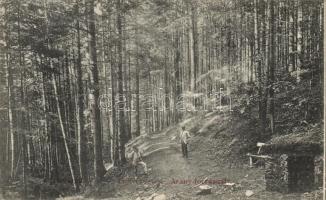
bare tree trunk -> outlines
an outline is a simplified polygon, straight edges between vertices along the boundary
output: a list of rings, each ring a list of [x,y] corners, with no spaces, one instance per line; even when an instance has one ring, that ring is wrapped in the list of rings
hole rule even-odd
[[[257,20],[259,20],[258,13],[258,8],[260,8],[258,3],[257,0],[255,0],[254,11],[255,15],[254,16],[254,33],[255,41],[254,39],[255,45],[255,59],[257,63],[258,86],[259,104],[259,117],[261,125],[261,129],[262,133],[264,133],[266,124],[265,121],[266,116],[265,113],[266,113],[264,109],[265,109],[262,102],[263,100],[263,91],[262,86],[263,82],[262,77],[262,55],[260,41],[260,37],[259,31],[258,33],[259,28],[258,24],[261,23]]]
[[[6,82],[7,86],[8,102],[8,134],[7,141],[8,139],[7,147],[8,151],[7,154],[7,158],[8,162],[10,159],[10,173],[11,179],[13,179],[15,175],[16,155],[17,154],[15,145],[15,141],[16,139],[14,130],[13,113],[13,104],[14,100],[13,95],[13,79],[11,63],[11,56],[9,52],[10,44],[10,33],[11,31],[9,25],[8,27],[8,22],[5,23],[6,30],[5,34],[6,46],[5,63],[6,67]],[[5,8],[5,14],[6,16],[8,12],[7,9],[7,5]]]
[[[92,104],[92,110],[94,117],[94,144],[94,162],[95,178],[95,182],[98,183],[100,182],[105,172],[105,169],[103,164],[102,151],[102,143],[101,128],[101,124],[100,109],[98,103],[100,90],[99,79],[99,75],[97,63],[96,42],[95,16],[94,13],[94,0],[89,0],[89,21],[90,43],[90,49],[91,59],[92,71],[91,69],[93,82],[92,93],[94,98],[94,102]]]
[[[176,31],[174,41],[174,48],[175,54],[174,61],[175,79],[175,98],[174,102],[175,106],[175,117],[174,121],[177,122],[179,121],[182,116],[181,115],[182,110],[181,109],[179,113],[179,106],[182,107],[183,102],[182,102],[183,100],[181,96],[182,91],[182,87],[180,77],[181,76],[180,73],[180,49],[179,51],[180,45],[179,46],[180,40],[179,42],[180,38],[179,33],[180,32]],[[177,105],[178,104],[180,105]]]
[[[84,127],[85,123],[84,112],[84,93],[83,89],[82,72],[82,66],[81,59],[82,61],[81,48],[80,28],[79,15],[79,0],[77,0],[76,6],[77,12],[77,22],[76,26],[77,30],[77,81],[77,90],[78,91],[77,98],[77,120],[78,142],[78,152],[79,168],[81,176],[82,182],[87,185],[89,182],[88,178],[87,163],[88,158],[87,153],[87,140],[86,133]]]
[[[21,24],[20,3],[18,6],[18,36],[19,60],[20,80],[21,106],[22,110],[21,111],[21,125],[22,145],[23,175],[23,184],[24,188],[23,197],[27,199],[27,175],[26,177],[27,170],[26,151],[27,147],[26,142],[26,116],[28,107],[26,106],[25,93],[25,88],[24,84],[25,76],[25,71],[23,67],[23,60],[22,47],[20,42],[21,40]]]
[[[270,67],[269,74],[269,83],[270,107],[270,117],[271,115],[270,121],[271,125],[271,129],[272,135],[274,132],[275,125],[274,114],[274,78],[274,73],[276,61],[275,50],[276,52],[276,47],[275,34],[276,36],[275,29],[275,12],[274,10],[275,2],[276,1],[272,0],[270,2],[270,7],[271,17],[270,21],[271,33],[271,57]]]
[[[116,77],[117,73],[116,72],[116,61],[114,57],[112,57],[116,55],[116,46],[114,52],[114,55],[111,54],[111,70],[110,68],[111,74],[111,99],[112,111],[111,109],[112,115],[112,131],[111,148],[112,156],[111,154],[113,165],[116,166],[117,166],[119,161],[119,149],[118,136],[117,125],[116,106]]]
[[[165,49],[165,56],[164,73],[164,86],[165,84],[164,93],[165,93],[164,98],[166,117],[166,124],[164,125],[169,126],[170,124],[170,94],[169,85],[170,81],[169,81],[168,64],[168,51],[169,50]]]
[[[10,154],[9,156],[11,161],[10,163],[10,167],[11,177],[13,179],[15,175],[16,155],[15,141],[16,139],[15,134],[13,128],[13,117],[12,104],[13,100],[12,89],[13,81],[11,68],[9,58],[10,60],[10,55],[8,54],[6,55],[7,73],[7,78],[8,106],[8,122],[9,126],[10,144],[10,148],[9,146]]]
[[[196,92],[196,86],[197,76],[199,65],[199,51],[198,40],[197,15],[197,9],[195,3],[192,3],[191,6],[191,16],[192,26],[192,30],[193,54],[193,77],[192,77],[194,80],[193,91]]]
[[[122,164],[126,163],[125,152],[125,145],[127,141],[127,134],[125,128],[125,123],[124,110],[125,106],[124,99],[123,83],[122,54],[122,19],[121,12],[123,12],[121,6],[121,1],[117,0],[116,4],[117,10],[117,19],[118,41],[118,82],[119,104],[118,110],[119,112],[119,143],[120,141],[119,150],[120,158],[121,164]]]
[[[139,98],[140,92],[140,73],[139,57],[139,53],[140,54],[138,45],[136,44],[137,45],[136,54],[136,76],[135,74],[136,78],[136,132],[135,137],[140,136],[140,96]],[[138,34],[137,29],[135,35],[137,42]]]

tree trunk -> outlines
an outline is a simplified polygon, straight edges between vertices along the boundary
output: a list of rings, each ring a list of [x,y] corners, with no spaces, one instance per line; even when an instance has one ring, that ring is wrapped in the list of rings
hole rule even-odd
[[[255,45],[255,60],[257,64],[258,85],[259,105],[259,117],[261,124],[261,129],[262,133],[264,133],[266,124],[265,121],[266,116],[265,113],[265,107],[264,107],[262,102],[263,100],[263,90],[262,86],[263,82],[262,77],[262,55],[259,35],[260,37],[258,23],[259,23],[258,10],[259,6],[258,5],[258,0],[255,0],[254,13],[255,13],[254,18],[254,33],[255,41],[254,39]]]
[[[274,132],[275,125],[274,114],[274,73],[276,61],[275,50],[276,52],[276,43],[275,38],[276,34],[275,29],[275,13],[274,8],[275,0],[271,0],[270,3],[270,8],[271,16],[270,20],[271,36],[271,58],[269,74],[269,86],[270,106],[270,122],[272,135]]]
[[[194,2],[191,5],[191,16],[192,26],[192,30],[193,54],[193,78],[192,76],[194,84],[193,87],[193,92],[196,92],[197,70],[198,72],[199,64],[199,51],[198,40],[197,15],[197,8]],[[195,107],[197,101],[195,99]]]
[[[94,163],[95,179],[95,183],[99,183],[101,180],[105,172],[105,169],[103,164],[102,151],[102,145],[101,126],[101,122],[100,109],[98,103],[100,93],[99,74],[97,63],[96,42],[95,16],[94,11],[94,0],[90,0],[89,5],[89,23],[90,45],[90,51],[92,70],[91,68],[92,78],[92,92],[94,100],[92,104],[92,108],[94,129]]]
[[[125,105],[124,100],[123,81],[122,50],[122,18],[121,13],[123,12],[121,6],[121,1],[117,0],[116,4],[117,10],[117,19],[118,41],[118,45],[117,43],[118,51],[118,83],[119,103],[118,109],[119,117],[119,143],[120,143],[119,147],[119,151],[121,164],[125,164],[126,163],[125,152],[125,145],[127,141],[127,134],[125,128],[125,120],[124,113]]]
[[[139,98],[140,92],[140,71],[139,58],[139,54],[140,54],[138,45],[136,44],[137,45],[136,50],[136,75],[135,73],[136,79],[136,130],[135,137],[140,136],[140,96]],[[135,36],[136,34],[136,38],[138,38],[138,33],[136,30]]]
[[[180,49],[179,51],[180,45],[179,46],[180,40],[179,32],[177,30],[175,36],[174,41],[174,48],[175,54],[174,61],[175,79],[175,101],[174,99],[175,107],[175,117],[174,122],[176,122],[176,123],[180,120],[181,120],[182,115],[181,117],[182,110],[178,110],[183,108],[183,100],[181,95],[182,93],[182,87],[180,77]]]
[[[10,36],[11,30],[10,30],[8,22],[7,21],[5,25],[6,29],[5,35],[6,45],[6,49],[7,51],[5,56],[6,72],[6,82],[7,86],[8,102],[8,133],[9,131],[8,138],[8,149],[7,160],[9,161],[10,158],[10,171],[11,179],[14,179],[15,174],[16,156],[17,153],[15,143],[16,139],[14,130],[13,113],[13,109],[14,105],[13,104],[14,100],[13,95],[13,79],[11,62],[10,47]],[[6,6],[5,9],[5,16],[8,12]]]
[[[79,0],[77,0],[76,8],[77,10],[77,22],[76,26],[77,32],[77,88],[78,93],[77,96],[77,120],[78,142],[78,154],[79,168],[82,181],[86,186],[89,182],[88,178],[87,163],[88,159],[87,152],[87,140],[86,133],[84,128],[85,124],[84,111],[84,98],[82,74],[82,65],[81,60],[82,62],[81,48],[80,27],[79,16],[80,18],[79,11]]]
[[[12,109],[13,105],[12,106],[13,101],[12,88],[13,83],[12,72],[9,59],[10,59],[10,55],[8,53],[6,56],[7,74],[7,78],[8,106],[8,119],[9,129],[10,141],[10,145],[9,149],[10,151],[10,155],[7,157],[10,157],[10,166],[11,178],[14,179],[15,173],[16,157],[17,151],[16,153],[15,142],[16,139],[15,134],[13,128],[13,113]]]
[[[19,61],[20,79],[20,83],[21,103],[21,131],[20,131],[22,138],[22,150],[23,170],[23,184],[24,188],[23,197],[27,199],[27,174],[26,176],[27,170],[27,165],[26,154],[27,150],[26,139],[26,119],[27,109],[25,97],[25,88],[24,84],[25,76],[25,71],[23,67],[23,60],[22,47],[20,42],[21,40],[21,24],[20,3],[18,6],[18,35]]]

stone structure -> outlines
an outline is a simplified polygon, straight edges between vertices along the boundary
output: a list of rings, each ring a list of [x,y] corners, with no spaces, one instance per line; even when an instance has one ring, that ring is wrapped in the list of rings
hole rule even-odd
[[[271,159],[266,159],[266,169],[265,174],[266,186],[266,190],[271,191],[276,191],[284,193],[295,192],[302,192],[311,191],[315,186],[315,156],[321,154],[322,150],[320,144],[314,143],[308,143],[300,142],[302,143],[278,144],[269,144],[264,146],[262,150],[262,154],[269,155],[271,156]]]

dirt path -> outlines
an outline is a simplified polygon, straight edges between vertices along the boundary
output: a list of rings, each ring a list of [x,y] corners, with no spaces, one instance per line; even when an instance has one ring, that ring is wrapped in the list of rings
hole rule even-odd
[[[180,145],[176,141],[167,149],[153,153],[145,158],[146,163],[151,170],[148,177],[140,177],[137,182],[127,182],[119,186],[119,199],[144,199],[154,193],[167,195],[167,199],[182,199],[186,200],[191,199],[223,199],[229,200],[232,199],[251,199],[256,200],[267,199],[290,199],[288,200],[303,199],[301,194],[293,194],[283,195],[283,194],[265,191],[264,174],[264,169],[250,168],[244,165],[230,167],[230,165],[222,164],[213,156],[213,152],[220,149],[215,149],[212,139],[206,135],[205,136],[197,135],[190,142],[188,159],[182,157]],[[198,185],[206,178],[207,182],[212,188],[212,194],[208,195],[197,195]],[[171,139],[176,133],[176,129],[172,129],[166,133],[166,137],[158,137],[158,141],[151,140],[152,143],[158,142],[163,143],[171,143]],[[245,194],[247,190],[253,191],[254,195],[248,198]],[[226,182],[235,184],[232,187],[224,184]],[[125,196],[126,193],[131,196]]]
[[[171,149],[159,152],[158,152],[152,155],[148,159],[149,165],[151,165],[152,170],[151,175],[154,176],[163,178],[167,180],[171,180],[171,176],[172,177],[176,179],[188,179],[193,178],[194,175],[197,174],[197,169],[193,167],[192,167],[190,163],[192,158],[187,159],[182,157],[180,152],[175,149]]]
[[[146,197],[154,193],[166,195],[168,199],[182,199],[186,200],[191,199],[203,199],[208,200],[223,199],[227,200],[234,199],[252,199],[256,200],[267,199],[281,199],[298,200],[309,198],[303,198],[304,194],[290,194],[286,195],[275,192],[271,192],[265,191],[264,174],[264,169],[252,168],[245,166],[236,166],[231,168],[227,165],[220,165],[212,155],[209,148],[210,138],[197,136],[190,145],[190,150],[188,159],[182,157],[180,148],[178,144],[173,145],[170,149],[157,152],[148,156],[145,160],[151,170],[149,177],[142,182],[132,186],[138,189],[133,192],[131,197],[126,197],[126,199],[135,199],[138,197]],[[208,195],[197,195],[198,187],[199,183],[206,178],[207,182],[212,188],[212,194]],[[253,191],[254,195],[249,198],[245,194],[247,190]],[[225,181],[229,183],[234,183],[233,187],[225,185]]]

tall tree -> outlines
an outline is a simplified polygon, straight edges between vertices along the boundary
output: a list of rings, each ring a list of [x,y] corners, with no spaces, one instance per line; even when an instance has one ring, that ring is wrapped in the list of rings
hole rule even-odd
[[[100,110],[98,102],[100,94],[99,73],[97,62],[97,58],[96,35],[96,30],[95,23],[96,21],[94,12],[95,6],[95,0],[88,0],[89,6],[88,10],[89,14],[89,23],[90,45],[91,68],[92,78],[92,93],[94,100],[92,103],[92,116],[93,114],[92,120],[94,132],[94,162],[95,180],[96,184],[100,182],[105,172],[104,163],[103,165],[102,148],[101,123],[101,117]]]
[[[140,56],[139,48],[137,43],[138,39],[138,33],[136,28],[135,32],[135,36],[136,52],[136,63],[135,68],[136,66],[136,72],[135,76],[136,80],[136,93],[135,91],[136,99],[136,132],[135,136],[140,136],[140,100],[140,71],[139,54]]]
[[[275,88],[274,82],[275,76],[274,76],[276,64],[276,57],[275,53],[276,49],[276,43],[275,39],[276,33],[275,25],[276,21],[275,16],[275,2],[276,1],[272,0],[270,2],[270,10],[271,16],[270,20],[271,34],[270,33],[271,41],[271,52],[269,74],[269,87],[270,107],[270,115],[271,131],[273,135],[275,127],[274,110],[274,86]]]
[[[81,177],[83,182],[87,185],[89,180],[88,179],[87,162],[88,158],[87,153],[87,140],[85,128],[84,109],[84,94],[83,83],[82,76],[83,78],[82,63],[81,43],[80,18],[81,18],[79,9],[80,1],[81,0],[77,0],[76,3],[76,15],[77,21],[76,19],[77,41],[77,84],[78,88],[77,89],[78,93],[77,102],[78,107],[77,110],[77,115],[78,141],[78,150],[79,164]]]
[[[116,0],[117,19],[117,23],[118,39],[117,43],[118,63],[118,88],[119,104],[118,108],[119,118],[119,151],[121,164],[125,164],[126,163],[125,152],[125,145],[127,141],[127,133],[125,127],[125,117],[124,113],[125,105],[125,101],[123,87],[123,64],[122,55],[123,51],[122,47],[123,43],[122,26],[122,12],[123,14],[122,4],[120,0]]]

